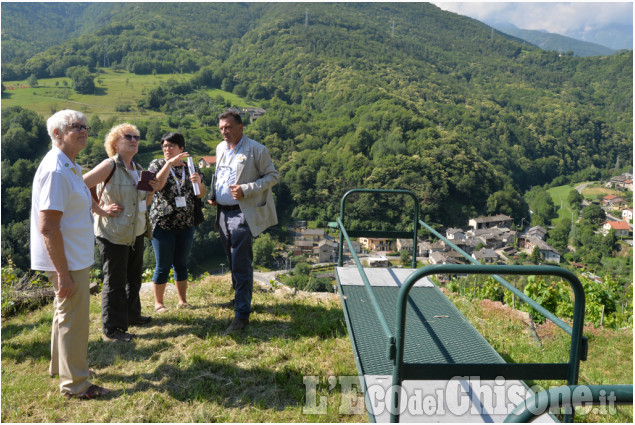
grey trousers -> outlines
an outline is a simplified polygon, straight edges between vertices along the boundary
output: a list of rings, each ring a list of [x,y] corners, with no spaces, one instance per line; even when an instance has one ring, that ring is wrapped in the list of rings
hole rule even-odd
[[[221,210],[219,218],[220,232],[220,239],[227,255],[232,277],[232,283],[235,294],[235,317],[242,319],[248,319],[251,312],[251,304],[253,289],[253,252],[252,248],[253,240],[250,230],[242,212],[238,210],[225,211]]]

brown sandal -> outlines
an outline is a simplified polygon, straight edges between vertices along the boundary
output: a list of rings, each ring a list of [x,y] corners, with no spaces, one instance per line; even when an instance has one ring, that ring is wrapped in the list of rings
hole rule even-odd
[[[155,307],[154,312],[154,313],[159,314],[163,313],[168,311],[168,308],[163,305],[157,307]]]
[[[91,399],[99,397],[110,393],[110,390],[93,384],[81,395],[77,394],[65,393],[63,397],[67,400],[70,400],[72,398],[87,399]]]

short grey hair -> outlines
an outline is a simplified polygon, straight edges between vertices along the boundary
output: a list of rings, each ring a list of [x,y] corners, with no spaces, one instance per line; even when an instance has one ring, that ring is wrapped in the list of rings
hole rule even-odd
[[[64,133],[67,125],[74,123],[87,124],[87,117],[82,112],[66,109],[57,112],[47,120],[47,130],[54,146],[59,146],[58,142],[54,134],[54,130],[57,129],[60,133]]]
[[[242,122],[242,118],[240,114],[240,110],[236,108],[230,108],[221,113],[218,117],[219,121],[223,120],[227,120],[230,116],[233,118],[236,124],[243,124]]]

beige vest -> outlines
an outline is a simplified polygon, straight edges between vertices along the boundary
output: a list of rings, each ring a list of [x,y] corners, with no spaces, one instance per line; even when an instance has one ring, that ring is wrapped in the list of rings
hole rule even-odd
[[[139,192],[136,187],[137,183],[128,172],[124,163],[116,154],[113,158],[116,162],[116,169],[109,182],[104,186],[103,182],[97,185],[97,193],[101,192],[100,206],[116,203],[125,208],[117,217],[101,217],[94,213],[94,236],[103,238],[114,244],[132,246],[137,236],[144,233],[146,229],[146,222],[145,213],[139,212],[139,206],[141,202],[145,203],[146,192]],[[143,170],[139,165],[135,164],[138,174]]]

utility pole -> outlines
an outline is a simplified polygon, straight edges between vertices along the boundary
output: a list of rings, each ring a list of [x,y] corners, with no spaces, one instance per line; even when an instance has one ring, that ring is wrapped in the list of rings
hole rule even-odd
[[[391,38],[394,38],[395,22],[393,18],[391,28]]]
[[[109,67],[109,62],[107,50],[107,39],[104,39],[104,57],[103,61],[104,65],[104,68]]]
[[[305,9],[305,28],[308,28],[308,9],[309,8]]]

